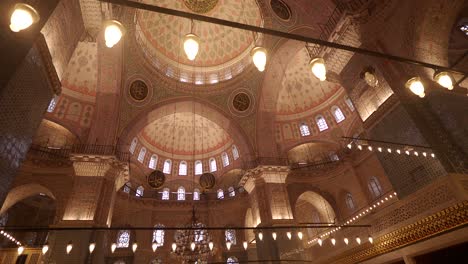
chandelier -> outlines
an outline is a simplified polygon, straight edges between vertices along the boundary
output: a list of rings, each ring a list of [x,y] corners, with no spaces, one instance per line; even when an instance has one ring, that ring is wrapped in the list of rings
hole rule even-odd
[[[214,255],[213,243],[209,234],[205,228],[205,225],[198,221],[195,214],[195,210],[193,208],[191,221],[183,227],[184,229],[177,230],[174,237],[175,241],[172,245],[172,250],[171,255],[184,263],[202,263],[207,261],[209,257]]]

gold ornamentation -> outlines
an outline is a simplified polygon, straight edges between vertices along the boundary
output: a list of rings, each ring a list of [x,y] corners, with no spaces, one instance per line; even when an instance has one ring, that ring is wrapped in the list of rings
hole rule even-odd
[[[427,217],[421,219],[414,223],[384,235],[374,240],[374,244],[372,245],[358,247],[354,250],[352,252],[348,251],[332,259],[328,259],[326,263],[358,263],[363,261],[389,252],[397,249],[437,235],[441,233],[449,231],[468,224],[468,201],[463,201]]]
[[[206,13],[214,9],[218,2],[218,0],[184,0],[184,2],[187,8],[196,13],[200,13],[201,14]]]

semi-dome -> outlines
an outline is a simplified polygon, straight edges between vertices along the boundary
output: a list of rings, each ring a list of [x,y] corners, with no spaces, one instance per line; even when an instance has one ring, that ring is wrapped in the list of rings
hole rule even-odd
[[[198,84],[215,83],[230,79],[241,73],[250,62],[250,51],[255,45],[254,35],[252,32],[231,28],[209,23],[194,21],[193,23],[188,19],[141,10],[136,12],[136,40],[143,50],[144,55],[153,66],[169,77],[185,82]],[[182,11],[202,14],[207,16],[242,23],[258,26],[263,24],[262,16],[256,1],[207,0],[203,1],[175,0],[143,0],[144,3]],[[194,61],[189,60],[183,51],[183,42],[184,36],[190,32],[200,37],[200,51]]]

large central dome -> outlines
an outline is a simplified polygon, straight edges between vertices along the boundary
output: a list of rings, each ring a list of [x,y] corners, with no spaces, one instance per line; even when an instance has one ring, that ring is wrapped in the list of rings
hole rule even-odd
[[[199,53],[194,62],[187,59],[183,50],[183,37],[191,31],[191,23],[189,19],[140,10],[136,15],[136,37],[137,41],[144,51],[145,56],[151,64],[168,76],[184,82],[189,82],[197,84],[214,83],[230,79],[241,72],[250,62],[250,50],[255,46],[253,33],[209,23],[194,21],[193,28],[193,33],[199,36],[201,40]],[[261,26],[263,22],[260,10],[255,1],[225,0],[143,0],[144,3],[177,10],[194,13],[201,13],[206,16],[253,25]]]

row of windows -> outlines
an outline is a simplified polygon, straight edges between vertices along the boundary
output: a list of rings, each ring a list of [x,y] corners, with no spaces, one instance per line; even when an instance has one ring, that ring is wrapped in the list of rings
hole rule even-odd
[[[371,194],[374,199],[379,197],[383,194],[381,186],[377,178],[375,177],[371,177],[368,183],[368,187]],[[354,211],[356,208],[356,206],[352,196],[349,192],[348,194],[347,192],[345,200],[347,206],[350,211]]]
[[[186,194],[187,194],[184,187],[180,186],[177,190],[176,195],[177,193],[177,200],[181,201],[186,200]],[[162,192],[161,193],[161,199],[164,200],[169,200],[170,198],[170,193],[171,193],[169,188],[164,188]],[[135,195],[138,197],[143,197],[144,192],[144,188],[143,186],[139,186],[136,190]],[[193,193],[193,200],[200,200],[200,190],[198,189],[194,189]],[[231,186],[231,187],[228,188],[228,193],[227,193],[229,197],[233,197],[236,195],[235,188]],[[224,190],[218,188],[217,193],[217,198],[220,199],[224,199]],[[127,193],[130,193],[130,189],[131,185],[132,184],[128,183],[124,186],[123,191]]]
[[[158,223],[153,231],[152,239],[152,243],[156,243],[157,247],[163,246],[165,241],[165,234],[164,225]],[[116,242],[117,248],[129,248],[130,244],[130,238],[131,234],[129,230],[120,230],[117,235],[117,240]],[[226,229],[225,232],[225,242],[231,242],[232,245],[237,245],[236,232],[234,229]],[[203,240],[203,237],[200,237],[199,240]]]
[[[321,115],[317,115],[315,119],[316,124],[320,132],[325,130],[328,129],[328,125],[325,118]],[[333,116],[334,116],[337,123],[339,123],[345,120],[345,117],[343,113],[339,107],[333,105],[332,110]],[[302,123],[299,128],[300,130],[301,136],[310,136],[311,134],[308,124]]]
[[[188,174],[188,163],[185,161],[181,161],[179,164],[178,175],[185,176]],[[194,171],[195,175],[201,175],[203,172],[203,165],[202,161],[198,160],[194,162]],[[172,162],[170,159],[166,159],[163,164],[163,172],[169,175],[172,171]],[[157,154],[153,154],[150,159],[148,165],[149,169],[156,169],[158,158]],[[221,154],[221,158],[223,167],[226,167],[230,165],[230,160],[228,155],[225,151]],[[209,171],[213,172],[217,171],[217,166],[215,158],[209,158]],[[146,153],[147,152],[146,148],[142,147],[137,157],[137,160],[142,163],[145,159]],[[236,160],[239,158],[239,152],[236,146],[234,144],[231,150],[233,159]],[[134,153],[137,145],[137,140],[138,139],[134,138],[129,149],[132,154]]]

